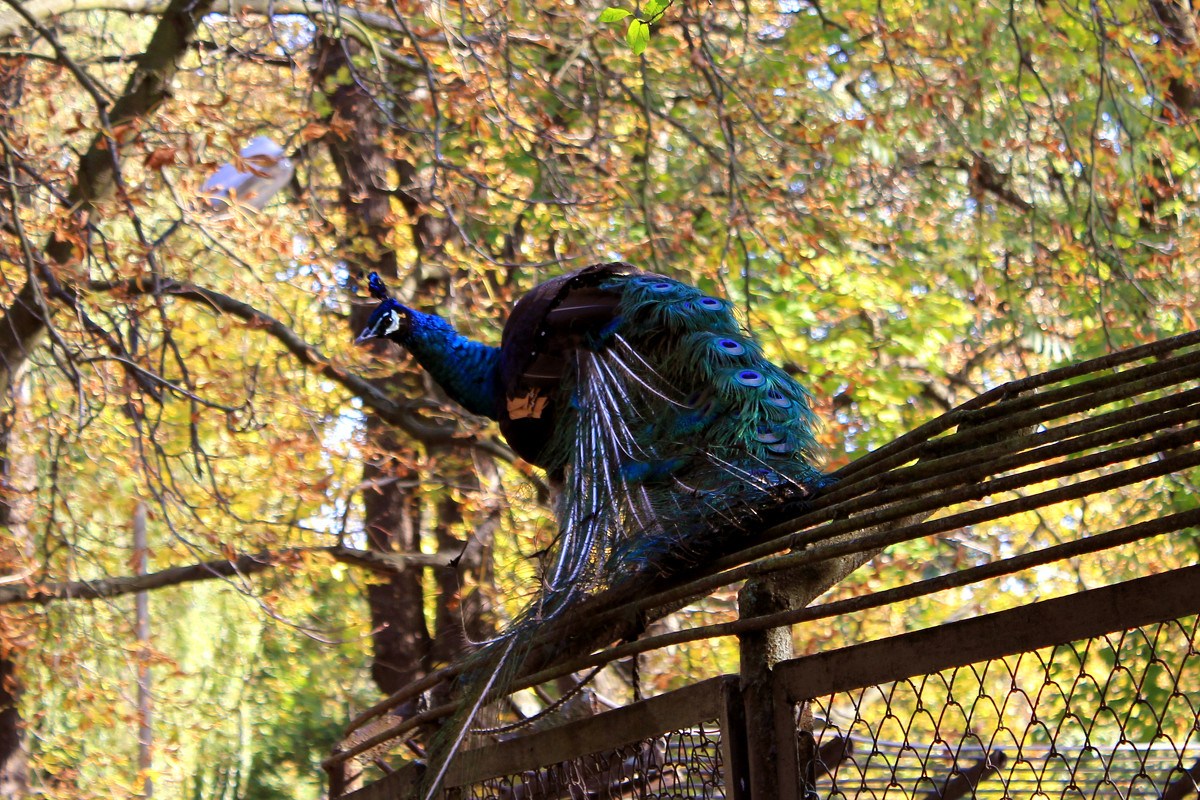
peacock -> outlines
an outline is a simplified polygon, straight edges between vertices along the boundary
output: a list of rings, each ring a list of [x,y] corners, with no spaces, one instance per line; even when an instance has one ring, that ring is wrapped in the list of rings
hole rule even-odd
[[[810,395],[795,379],[764,357],[760,344],[739,325],[730,303],[682,282],[617,262],[592,265],[540,284],[515,304],[497,347],[466,339],[442,318],[410,309],[392,299],[378,274],[370,274],[369,290],[380,302],[356,341],[385,337],[405,347],[453,399],[471,413],[496,420],[506,441],[521,458],[544,469],[556,491],[557,548],[544,575],[539,600],[486,650],[490,676],[475,690],[477,705],[492,686],[501,663],[511,661],[520,640],[588,594],[623,584],[644,586],[644,579],[685,569],[732,547],[730,541],[755,524],[795,510],[831,481],[816,466],[818,450]]]

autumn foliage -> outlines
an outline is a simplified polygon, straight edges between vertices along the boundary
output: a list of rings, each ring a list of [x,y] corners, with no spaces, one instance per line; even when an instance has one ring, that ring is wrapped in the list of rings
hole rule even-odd
[[[473,337],[494,342],[512,300],[541,279],[596,261],[622,258],[733,298],[770,353],[815,393],[831,468],[1007,379],[1195,328],[1200,257],[1195,16],[1186,4],[1149,0],[1080,5],[1061,0],[980,0],[970,4],[799,0],[657,4],[634,53],[624,19],[600,2],[441,3],[369,0],[346,6],[287,0],[238,4],[11,1],[0,14],[0,389],[4,389],[0,659],[0,785],[53,798],[136,796],[150,779],[162,797],[318,797],[319,768],[348,716],[404,682],[446,662],[517,612],[535,585],[538,557],[553,540],[541,476],[512,456],[490,427],[454,406],[398,350],[352,348],[352,335],[370,308],[362,276],[376,268],[415,305],[438,309]],[[1071,504],[1004,529],[973,530],[889,552],[840,591],[856,593],[1071,536],[1094,516],[1139,519],[1195,501],[1194,485],[1175,478],[1092,505]],[[237,153],[256,136],[272,137],[296,165],[295,177],[262,210],[212,207],[203,182],[224,162],[254,171]],[[735,667],[732,650],[705,647],[664,653],[641,672],[646,691]],[[1117,554],[1027,583],[1036,595],[1121,572]],[[800,635],[807,650],[915,623],[929,609],[918,605],[867,630]],[[690,611],[701,622],[734,614],[728,591]],[[1147,557],[1185,561],[1195,546],[1180,541]],[[139,733],[139,691],[152,700],[152,734]],[[1006,602],[994,594],[958,597],[966,609]],[[146,508],[145,546],[134,543],[138,507]],[[152,592],[141,626],[132,592]]]

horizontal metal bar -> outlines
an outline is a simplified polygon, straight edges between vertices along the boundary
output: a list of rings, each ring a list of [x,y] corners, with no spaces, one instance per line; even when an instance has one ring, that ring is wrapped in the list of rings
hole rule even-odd
[[[1115,548],[1145,539],[1200,526],[1200,508],[1157,518],[1060,544],[927,579],[819,605],[675,631],[620,644],[559,666],[569,673],[596,667],[600,664],[650,651],[700,640],[742,635],[749,632],[810,622],[836,616],[842,616],[905,601],[1019,572],[1054,562]]]
[[[726,717],[725,698],[737,681],[736,676],[720,676],[650,699],[562,726],[460,753],[449,767],[445,781],[447,787],[466,786],[480,781],[535,769],[652,738],[668,732],[693,727],[707,721],[720,721]]]
[[[1197,565],[941,626],[783,662],[775,668],[776,701],[791,703],[868,687],[1136,627],[1200,613],[1200,565]]]
[[[355,791],[339,796],[333,800],[399,800],[405,798],[413,798],[417,797],[422,770],[420,765],[410,762],[399,769]]]
[[[1200,425],[1138,442],[984,482],[974,482],[936,493],[918,493],[914,499],[789,535],[772,544],[771,550],[793,549],[794,553],[764,558],[649,595],[595,613],[592,620],[647,610],[679,598],[706,594],[718,588],[748,578],[879,548],[971,525],[1113,489],[1200,465],[1200,452],[1190,451],[1151,463],[987,506],[982,506],[947,517],[882,530],[835,544],[822,544],[825,540],[882,526],[896,520],[1045,482],[1185,447],[1200,440]]]

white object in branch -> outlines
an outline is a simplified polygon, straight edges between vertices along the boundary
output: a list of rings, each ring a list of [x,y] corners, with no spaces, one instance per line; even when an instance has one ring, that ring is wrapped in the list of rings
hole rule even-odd
[[[274,194],[289,182],[294,172],[294,164],[284,156],[282,147],[266,136],[256,138],[240,151],[239,155],[247,167],[252,167],[253,171],[244,171],[229,162],[223,165],[205,181],[201,194],[213,210],[221,210],[232,204],[262,210]]]

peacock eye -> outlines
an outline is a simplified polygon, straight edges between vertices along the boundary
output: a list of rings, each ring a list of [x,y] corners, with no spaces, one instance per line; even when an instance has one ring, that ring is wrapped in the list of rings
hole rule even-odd
[[[401,323],[400,315],[394,311],[389,311],[387,319],[387,328],[384,332],[383,336],[387,336],[399,330]]]
[[[767,444],[772,444],[780,442],[782,437],[768,426],[759,426],[754,437],[760,442]]]
[[[761,372],[747,369],[739,372],[735,375],[735,380],[742,385],[749,387],[757,387],[765,384],[765,379]]]
[[[718,348],[726,354],[735,356],[742,355],[745,351],[744,346],[735,340],[729,339],[721,339],[717,341]]]
[[[780,408],[789,408],[791,405],[791,400],[775,389],[771,389],[765,394],[769,403]]]
[[[653,284],[649,287],[652,291],[659,292],[664,292],[669,291],[673,288],[673,284],[666,282],[658,282]]]
[[[708,297],[704,297],[698,301],[700,306],[707,310],[715,311],[721,309],[722,305],[720,301],[714,298]]]

